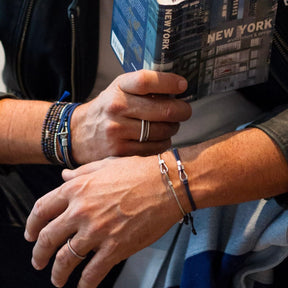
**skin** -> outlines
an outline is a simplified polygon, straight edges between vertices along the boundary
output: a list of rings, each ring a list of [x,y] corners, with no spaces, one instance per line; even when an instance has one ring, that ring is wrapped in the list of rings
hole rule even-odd
[[[93,95],[94,99],[77,107],[72,116],[71,123],[72,155],[78,164],[83,164],[110,156],[143,155],[165,151],[171,144],[171,137],[176,134],[179,128],[179,122],[187,120],[191,115],[191,109],[190,105],[181,100],[169,99],[166,94],[176,94],[184,92],[187,87],[187,81],[182,77],[172,74],[141,70],[123,75],[116,78],[107,89],[98,95]],[[4,164],[35,163],[48,163],[41,150],[41,135],[43,122],[51,103],[43,101],[4,99],[0,101],[0,163]],[[151,121],[149,142],[139,143],[142,119]]]
[[[32,262],[34,268],[40,270],[44,268],[53,254],[57,252],[52,271],[51,280],[56,287],[62,287],[73,270],[81,261],[69,251],[66,242],[72,236],[71,245],[78,254],[84,255],[93,250],[95,254],[83,271],[82,276],[78,284],[79,288],[95,288],[114,265],[157,240],[173,225],[182,218],[179,207],[167,187],[167,183],[160,173],[157,155],[144,157],[139,156],[107,159],[91,163],[74,170],[63,170],[63,177],[66,182],[37,201],[27,221],[25,237],[28,241],[36,241],[33,251]],[[189,147],[179,149],[181,159],[189,178],[189,186],[198,209],[221,205],[228,205],[258,199],[271,197],[288,191],[288,165],[277,145],[260,129],[251,128],[232,133]],[[176,162],[171,152],[167,151],[161,155],[169,169],[169,175],[183,208],[187,212],[191,211],[190,204],[178,175]]]

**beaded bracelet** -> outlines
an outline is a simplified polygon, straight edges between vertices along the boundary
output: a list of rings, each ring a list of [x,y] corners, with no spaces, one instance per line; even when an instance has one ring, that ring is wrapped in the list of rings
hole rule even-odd
[[[77,165],[72,156],[71,135],[71,131],[70,127],[71,117],[76,107],[80,105],[80,103],[74,103],[60,102],[70,95],[70,92],[65,91],[59,101],[56,102],[51,105],[47,113],[43,123],[42,132],[41,145],[43,153],[48,161],[54,164],[59,165],[65,165],[72,170]],[[63,161],[59,158],[57,151],[57,137],[60,145],[60,150],[62,155]]]
[[[67,104],[68,103],[60,102],[54,102],[50,107],[48,111],[44,120],[42,130],[41,145],[42,151],[48,161],[54,164],[58,165],[62,165],[64,164],[59,158],[57,154],[57,147],[55,142],[55,138],[57,135],[57,128],[59,121],[59,120],[61,113]]]
[[[192,194],[189,187],[188,176],[186,172],[185,171],[184,166],[181,161],[180,158],[177,147],[172,149],[174,156],[175,156],[177,165],[179,178],[180,180],[183,184],[192,209],[192,211],[195,211],[197,208],[192,196]],[[192,216],[191,213],[188,213],[188,216],[192,227],[192,231],[195,235],[197,234],[195,229],[194,226],[194,221]]]

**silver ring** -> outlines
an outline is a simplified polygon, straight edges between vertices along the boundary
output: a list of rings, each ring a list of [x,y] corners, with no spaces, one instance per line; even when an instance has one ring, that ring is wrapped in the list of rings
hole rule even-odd
[[[87,257],[86,256],[82,256],[77,253],[71,246],[70,244],[71,238],[68,238],[67,242],[68,248],[73,255],[78,258],[82,260],[83,260]]]
[[[142,120],[141,127],[141,132],[139,142],[147,142],[149,138],[150,128],[150,121],[148,120]]]

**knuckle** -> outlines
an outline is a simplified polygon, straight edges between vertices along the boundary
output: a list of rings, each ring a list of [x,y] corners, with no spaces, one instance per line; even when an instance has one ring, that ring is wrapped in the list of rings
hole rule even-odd
[[[33,210],[33,214],[38,218],[45,218],[45,216],[44,209],[43,209],[45,206],[42,199],[39,199],[35,202]]]
[[[119,95],[121,94],[117,93],[118,96],[113,98],[109,104],[107,108],[107,113],[110,114],[114,115],[116,114],[120,114],[128,108],[127,105],[126,101],[120,96]]]
[[[120,130],[121,130],[121,129],[120,125],[121,126],[118,122],[114,121],[108,121],[108,123],[106,125],[106,136],[108,139],[113,138],[115,138],[115,135],[118,135]]]
[[[97,275],[98,278],[99,276],[99,274],[95,273],[94,269],[92,269],[88,267],[86,267],[86,268],[82,273],[82,277],[81,277],[84,282],[89,283],[93,283],[95,279],[96,275]]]
[[[136,80],[135,82],[139,91],[144,91],[148,92],[149,91],[149,87],[150,81],[148,76],[147,71],[143,70],[139,70],[137,74],[135,81]]]
[[[67,257],[67,255],[65,251],[63,250],[65,249],[61,249],[61,251],[60,249],[56,255],[56,258],[55,259],[60,266],[64,268],[69,267],[70,265],[69,257]]]
[[[161,110],[160,110],[162,115],[164,119],[164,120],[169,121],[170,119],[170,121],[174,119],[175,117],[175,115],[174,102],[168,101],[170,102],[166,102],[162,104],[164,105],[161,105]]]
[[[87,221],[89,217],[88,205],[86,208],[84,204],[80,203],[78,203],[69,214],[69,218],[71,221],[72,222],[76,222]]]
[[[76,223],[77,227],[79,227],[81,223],[87,223],[91,221],[91,217],[93,217],[93,213],[99,206],[96,204],[91,202],[90,204],[88,201],[79,201],[80,203],[75,204],[73,208],[67,213],[69,213],[68,217],[69,219],[69,223]],[[91,188],[86,188],[89,189]]]
[[[108,241],[107,253],[107,257],[111,257],[112,258],[116,256],[118,254],[122,254],[120,253],[122,249],[120,249],[121,245],[119,241],[117,239],[113,238]]]
[[[47,248],[47,249],[52,247],[53,245],[52,239],[50,238],[50,234],[45,228],[41,230],[39,234],[38,241],[39,245],[43,248]]]

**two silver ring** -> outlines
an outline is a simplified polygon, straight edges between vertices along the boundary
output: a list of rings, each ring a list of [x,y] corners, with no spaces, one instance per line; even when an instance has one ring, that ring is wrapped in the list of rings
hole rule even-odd
[[[141,127],[141,132],[139,140],[139,142],[147,142],[149,138],[150,128],[150,121],[148,120],[142,120]]]

